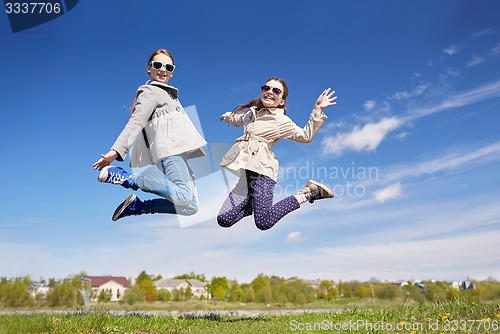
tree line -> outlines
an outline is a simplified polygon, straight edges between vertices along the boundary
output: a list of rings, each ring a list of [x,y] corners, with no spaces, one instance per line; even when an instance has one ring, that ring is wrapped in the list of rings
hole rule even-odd
[[[474,283],[474,290],[465,290],[452,287],[449,282],[424,281],[420,284],[399,285],[381,282],[373,279],[368,282],[351,281],[335,283],[329,280],[323,280],[314,286],[307,282],[295,277],[286,279],[282,277],[260,274],[249,283],[240,284],[235,280],[217,276],[208,281],[204,275],[190,273],[174,277],[174,279],[196,279],[205,283],[211,300],[247,303],[281,304],[288,303],[303,305],[316,301],[333,302],[340,300],[356,300],[371,299],[413,301],[421,303],[429,301],[440,301],[461,299],[484,300],[500,300],[500,282],[494,279]],[[50,288],[46,294],[31,294],[30,289],[35,282],[28,276],[17,278],[0,277],[0,307],[14,308],[29,307],[48,307],[53,308],[82,306],[84,302],[81,291],[83,290],[82,279],[86,274],[82,273],[73,277],[57,280],[52,278],[45,282]],[[135,279],[122,296],[120,303],[131,305],[142,302],[154,303],[187,301],[195,298],[190,288],[170,291],[156,288],[155,282],[161,279],[161,275],[151,275],[143,271]],[[91,296],[101,303],[110,302],[109,292],[102,292],[97,296]]]

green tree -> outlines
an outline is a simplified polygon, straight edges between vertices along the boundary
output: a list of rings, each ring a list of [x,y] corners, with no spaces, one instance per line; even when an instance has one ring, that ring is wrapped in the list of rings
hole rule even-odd
[[[270,303],[272,300],[272,289],[269,277],[262,274],[259,274],[257,278],[254,279],[251,283],[252,286],[254,291],[256,300],[257,302],[266,303]]]
[[[375,293],[376,298],[388,300],[393,300],[399,298],[403,296],[402,290],[397,286],[393,284],[383,283],[379,283],[381,284],[374,284],[373,286]]]
[[[236,280],[231,280],[229,283],[229,287],[228,296],[230,301],[235,302],[240,301],[244,301],[244,295],[243,291],[241,287]]]
[[[245,283],[240,285],[243,292],[243,301],[248,303],[249,302],[254,302],[255,300],[255,293],[253,288],[251,284]]]
[[[287,286],[286,279],[281,277],[276,276],[272,276],[270,279],[270,283],[272,292],[272,301],[276,303],[285,303],[288,301],[287,292]]]
[[[158,300],[164,302],[170,301],[172,298],[172,296],[169,290],[165,289],[159,289],[158,294]]]
[[[25,307],[34,305],[34,300],[29,292],[29,288],[32,283],[28,275],[24,277],[11,279],[2,278],[2,282],[0,284],[0,300],[2,304],[8,307],[18,308],[19,307]]]
[[[402,287],[402,291],[405,296],[406,299],[411,299],[419,303],[421,303],[425,302],[425,296],[422,289],[418,286],[414,284],[409,284]]]
[[[206,278],[204,274],[197,274],[194,272],[190,272],[189,274],[185,274],[179,275],[174,277],[174,279],[195,279],[205,283],[206,279]]]
[[[339,291],[337,287],[332,287],[332,288],[328,290],[328,295],[327,300],[337,300],[339,297]]]
[[[492,280],[492,278],[490,278],[485,282],[475,284],[476,288],[475,290],[477,290],[481,291],[480,298],[483,300],[489,301],[496,300],[500,299],[500,283]],[[464,295],[465,294],[472,291],[463,291]],[[473,291],[474,293],[475,295],[475,291]]]
[[[193,295],[191,286],[188,286],[185,291],[184,293],[184,297],[183,300],[189,300],[191,299]]]
[[[425,282],[424,290],[424,294],[427,300],[430,301],[444,301],[446,298],[446,292],[443,288],[441,284],[439,284],[432,282]]]
[[[332,281],[328,280],[322,280],[319,285],[316,292],[316,295],[318,299],[324,299],[330,301],[335,300],[339,298],[339,291]]]
[[[151,302],[157,301],[158,299],[158,292],[154,284],[154,279],[161,278],[161,276],[156,277],[156,278],[150,275],[149,275],[144,271],[142,271],[138,276],[136,279],[136,285],[139,289],[144,297],[146,301]]]
[[[132,286],[128,288],[127,289],[124,294],[122,299],[121,299],[120,303],[124,303],[128,305],[133,305],[137,303],[142,302],[145,300],[144,295],[140,289],[136,286]]]
[[[110,302],[112,297],[112,293],[108,290],[101,290],[101,291],[98,296],[98,302],[101,303],[106,303]]]
[[[338,285],[339,292],[341,297],[347,298],[351,298],[353,296],[353,292],[349,283],[340,281]]]
[[[183,290],[182,288],[180,289],[173,289],[172,294],[172,300],[175,301],[182,301],[183,297]]]
[[[368,284],[364,284],[356,282],[353,286],[354,287],[353,296],[359,298],[369,298],[373,296],[371,286]]]
[[[329,290],[333,288],[333,284],[331,281],[327,280],[323,280],[319,283],[321,284],[318,286],[316,294],[318,299],[328,299],[329,297]]]
[[[75,307],[77,300],[78,289],[72,284],[72,280],[67,279],[57,281],[47,294],[47,302],[50,307]]]
[[[142,282],[147,281],[153,281],[153,277],[150,275],[145,272],[147,271],[142,271],[137,277],[135,280],[136,287],[137,286],[139,286]]]
[[[138,285],[138,286],[144,296],[146,301],[149,302],[153,302],[158,300],[158,292],[152,280],[148,281],[147,280],[142,282],[140,283],[142,284]]]
[[[301,280],[297,278],[293,278],[288,280],[287,284],[288,292],[288,300],[293,303],[299,304],[303,304],[311,302],[315,299],[315,292],[312,287],[306,284]]]
[[[210,285],[209,286],[209,290],[214,300],[225,300],[226,297],[228,292],[229,286],[227,279],[224,277],[213,277]]]

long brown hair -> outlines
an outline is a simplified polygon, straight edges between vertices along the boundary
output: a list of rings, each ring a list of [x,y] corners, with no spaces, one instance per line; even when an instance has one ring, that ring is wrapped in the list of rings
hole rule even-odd
[[[163,54],[171,58],[172,60],[172,64],[176,65],[173,57],[169,51],[165,49],[157,49],[151,54],[147,62],[146,69],[147,71],[147,68],[155,56],[159,54]],[[130,107],[130,113],[131,115],[134,111],[135,106],[136,104],[137,96],[135,96],[133,101]]]
[[[260,98],[261,97],[254,99],[247,102],[239,105],[234,108],[229,117],[231,117],[235,114],[239,112],[241,112],[252,107],[256,107],[257,111],[265,107],[264,106]],[[281,83],[283,87],[283,94],[282,99],[286,101],[288,94],[288,87],[284,79],[277,77],[270,77],[265,81],[266,83],[272,80],[277,81]],[[286,107],[284,103],[282,107],[284,111],[286,115]]]

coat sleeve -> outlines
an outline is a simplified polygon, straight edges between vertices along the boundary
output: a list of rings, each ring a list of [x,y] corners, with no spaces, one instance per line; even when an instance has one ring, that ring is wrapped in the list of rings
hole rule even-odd
[[[142,130],[157,106],[154,88],[148,85],[143,85],[138,89],[135,107],[127,123],[116,140],[111,149],[116,151],[119,154],[118,161],[122,161],[125,159],[137,137],[142,134]]]
[[[251,111],[246,111],[248,112],[238,112],[230,116],[231,112],[226,113],[227,117],[223,118],[229,124],[237,127],[241,127],[245,126],[245,123],[247,123],[251,121],[252,115]]]
[[[317,132],[321,126],[328,117],[322,112],[318,113],[313,112],[304,128],[298,126],[287,116],[283,116],[283,121],[281,124],[279,129],[281,138],[304,143],[308,143],[313,140]]]

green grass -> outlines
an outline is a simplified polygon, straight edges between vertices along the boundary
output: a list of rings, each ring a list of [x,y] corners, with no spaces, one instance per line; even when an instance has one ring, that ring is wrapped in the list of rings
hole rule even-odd
[[[468,301],[456,301],[452,302],[405,305],[391,304],[341,305],[330,311],[318,310],[294,311],[294,313],[268,314],[238,315],[233,311],[222,311],[216,310],[186,313],[175,315],[160,312],[97,310],[86,313],[81,311],[37,313],[33,312],[6,314],[0,315],[0,334],[61,333],[81,334],[94,333],[132,333],[136,334],[171,333],[259,333],[273,334],[301,332],[314,333],[407,333],[415,334],[424,333],[500,333],[500,303],[480,303]]]

